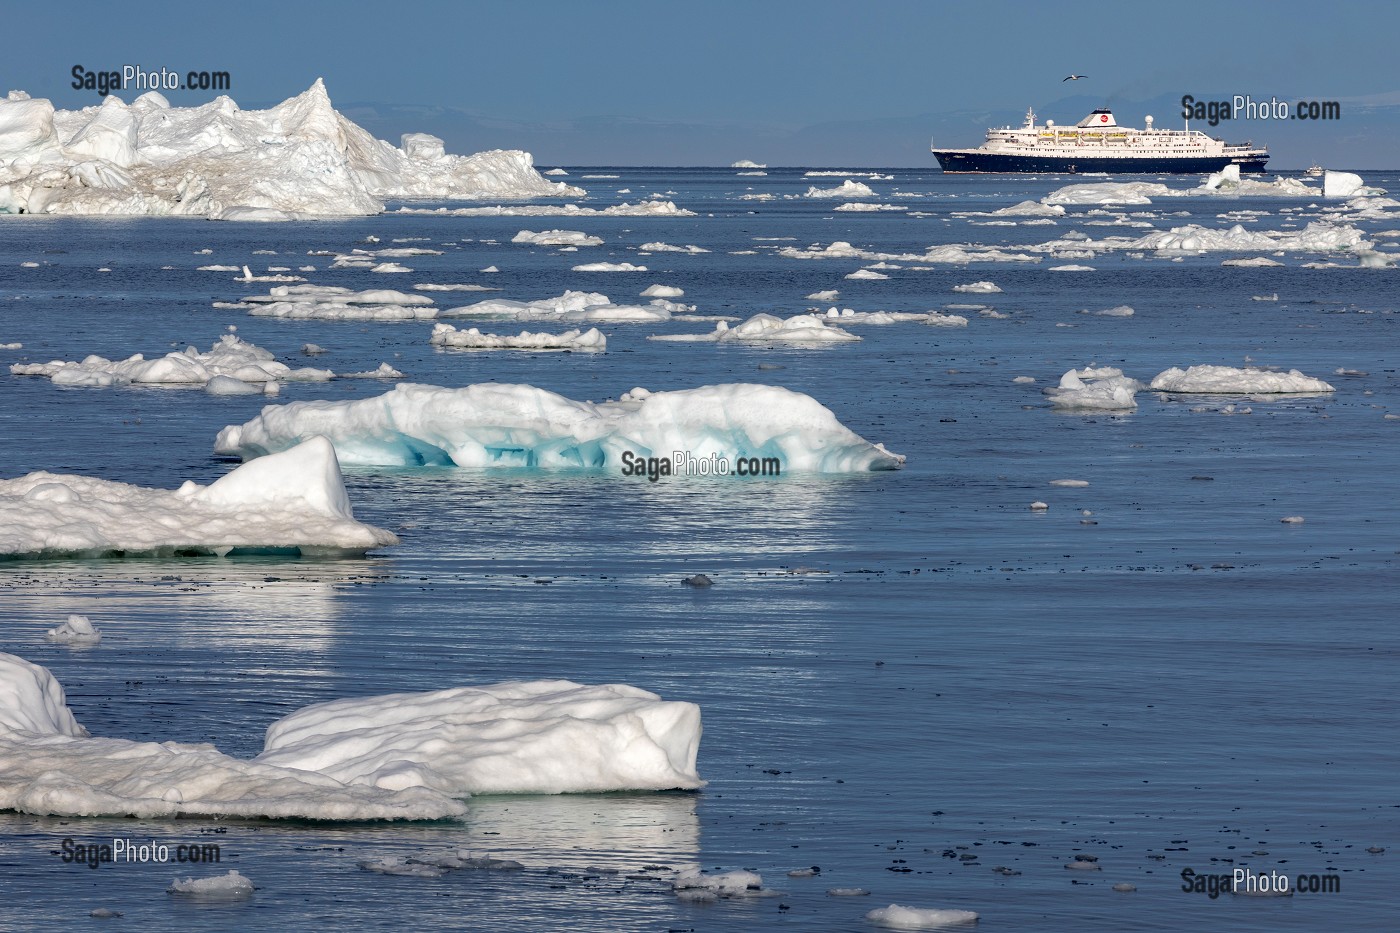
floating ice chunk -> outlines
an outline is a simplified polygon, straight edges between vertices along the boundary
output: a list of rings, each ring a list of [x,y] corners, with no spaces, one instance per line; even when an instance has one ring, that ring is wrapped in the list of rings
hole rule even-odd
[[[537,232],[521,229],[510,242],[541,246],[597,246],[602,245],[604,241],[601,237],[591,236],[580,231],[573,231],[556,229]]]
[[[841,185],[827,189],[820,189],[814,186],[808,188],[803,197],[809,198],[832,199],[861,198],[873,198],[877,196],[875,192],[865,184],[846,179]]]
[[[891,929],[902,930],[921,930],[938,929],[961,924],[970,924],[977,921],[979,914],[965,910],[913,908],[892,904],[887,907],[873,910],[865,914],[865,919],[876,925]]]
[[[832,209],[836,211],[845,212],[894,212],[907,211],[908,207],[904,205],[862,202],[846,202]]]
[[[0,350],[18,350],[23,348],[23,344],[19,342],[13,342],[7,343],[0,344]]]
[[[1043,512],[1048,511],[1048,504],[1038,500],[1031,503],[1028,510],[1035,512]]]
[[[1354,173],[1334,171],[1328,171],[1324,173],[1323,196],[1327,198],[1351,198],[1361,196],[1372,196],[1386,194],[1384,189],[1366,187],[1362,178]]]
[[[1252,368],[1237,368],[1213,365],[1195,365],[1187,369],[1171,368],[1157,375],[1150,384],[1150,389],[1178,393],[1245,395],[1268,394],[1323,394],[1335,391],[1334,387],[1322,380],[1307,376],[1296,370],[1284,373]]]
[[[387,289],[374,289],[357,292],[344,287],[309,285],[276,286],[266,295],[247,296],[241,301],[252,306],[248,312],[254,316],[297,319],[388,322],[430,320],[437,317],[439,313],[428,296]]]
[[[367,786],[348,786],[323,775],[268,766],[224,756],[212,746],[91,737],[67,708],[63,690],[48,670],[11,655],[0,653],[0,810],[59,816],[109,816],[151,818],[184,815],[363,820],[378,819],[439,819],[464,813],[465,806],[451,797],[421,787],[394,792]]]
[[[1305,522],[1305,518],[1302,516],[1295,515],[1293,516],[1286,516],[1280,519],[1281,523],[1290,524],[1301,524]]]
[[[733,327],[721,320],[712,333],[704,334],[652,335],[649,340],[663,342],[698,342],[806,345],[859,341],[861,338],[838,327],[828,325],[824,319],[815,315],[798,315],[785,319],[761,313]]]
[[[805,296],[807,300],[819,301],[824,302],[837,300],[839,296],[839,291],[835,290],[823,290]]]
[[[264,391],[263,385],[248,382],[225,375],[215,375],[205,384],[204,391],[210,395],[221,396],[261,395]]]
[[[1068,870],[1090,870],[1097,871],[1101,870],[1101,866],[1097,863],[1097,859],[1077,859],[1065,864],[1064,868]]]
[[[989,213],[993,216],[1021,216],[1047,218],[1064,216],[1066,212],[1064,207],[1054,203],[1043,203],[1031,200],[1025,200],[1015,205],[995,210]]]
[[[526,302],[503,299],[490,299],[445,311],[443,316],[458,317],[504,319],[520,321],[548,321],[582,323],[653,323],[671,319],[671,309],[666,299],[654,299],[651,304],[644,306],[614,305],[606,294],[569,290],[559,296]]]
[[[201,353],[190,347],[153,360],[146,360],[141,353],[117,362],[93,354],[79,362],[63,361],[10,365],[11,374],[45,376],[58,385],[81,386],[146,385],[179,385],[204,386],[217,376],[258,384],[281,381],[327,381],[335,377],[331,371],[308,368],[293,369],[275,360],[270,352],[242,340],[230,333],[222,335],[207,352]]]
[[[1091,368],[1080,370],[1070,370],[1063,375],[1058,385],[1042,391],[1051,398],[1053,408],[1065,410],[1079,409],[1098,410],[1134,410],[1137,406],[1134,394],[1143,388],[1142,383],[1124,375],[1120,370],[1111,367]]]
[[[606,338],[595,327],[585,332],[577,329],[558,334],[522,332],[515,336],[502,336],[481,333],[476,327],[460,330],[448,324],[437,323],[429,340],[433,345],[449,348],[483,350],[494,349],[549,350],[587,352],[603,352],[606,348]]]
[[[196,271],[232,272],[239,272],[243,267],[228,265],[216,265],[207,265],[198,267]]]
[[[659,298],[678,298],[684,296],[684,291],[678,287],[657,284],[653,284],[639,294],[642,297]]]
[[[1255,250],[1333,251],[1358,249],[1365,242],[1362,232],[1354,226],[1312,222],[1300,231],[1250,231],[1238,224],[1226,230],[1201,227],[1193,224],[1148,234],[1139,239],[1125,242],[1095,243],[1098,248],[1122,248],[1138,250],[1155,250],[1163,253],[1226,250],[1248,251]]]
[[[1129,317],[1134,316],[1135,311],[1132,307],[1125,305],[1122,305],[1096,311],[1084,310],[1079,313],[1097,316],[1116,317]]]
[[[388,856],[380,858],[364,860],[356,864],[363,870],[385,875],[428,878],[442,877],[447,872],[446,868],[411,860],[398,856]]]
[[[584,686],[563,680],[507,683],[421,693],[338,700],[306,707],[271,725],[257,763],[324,774],[349,785],[365,784],[392,790],[423,786],[451,796],[486,793],[556,793],[689,789],[704,786],[695,769],[701,730],[699,707],[689,702],[666,702],[653,693],[626,685]]]
[[[1013,378],[1012,382],[1018,384],[1032,384],[1036,382],[1035,377],[1025,376],[1018,376]]]
[[[615,263],[603,261],[572,266],[572,271],[579,272],[643,272],[648,271],[646,266],[636,265],[629,262]]]
[[[1136,885],[1126,882],[1113,884],[1112,888],[1115,892],[1126,893],[1137,891]]]
[[[1281,267],[1285,264],[1270,259],[1266,257],[1257,257],[1228,259],[1221,262],[1222,267],[1262,268],[1269,267]]]
[[[581,207],[575,204],[558,206],[544,205],[500,206],[449,209],[444,207],[434,209],[402,207],[392,213],[416,215],[449,216],[563,216],[574,217],[597,216],[660,217],[686,217],[695,216],[695,212],[680,208],[670,200],[644,200],[633,204],[625,203],[604,208]]]
[[[565,170],[561,168],[555,168],[542,172],[543,175],[552,176],[567,176],[569,173]]]
[[[455,291],[490,291],[499,289],[473,284],[436,284],[427,283],[423,284],[415,284],[414,288],[418,290],[427,291],[440,291],[444,292]]]
[[[187,483],[176,491],[147,488],[93,478],[40,472],[0,482],[0,555],[30,556],[137,554],[226,554],[234,550],[296,549],[303,554],[357,554],[399,542],[394,534],[354,520],[333,447],[324,438],[312,438],[274,457],[244,464],[207,487]]]
[[[972,293],[1002,293],[1002,289],[990,281],[980,281],[971,283],[955,285],[952,290],[957,292]]]
[[[643,244],[638,248],[642,252],[673,252],[691,254],[699,254],[707,253],[711,251],[692,244],[688,245],[678,246],[657,241]]]
[[[410,273],[414,271],[413,269],[394,262],[387,262],[375,265],[369,270],[373,273]]]
[[[1049,485],[1059,487],[1078,488],[1090,486],[1088,481],[1073,479],[1058,479],[1050,481]]]
[[[373,370],[343,374],[343,378],[373,379],[394,379],[405,378],[405,374],[386,362],[382,362]]]
[[[1047,271],[1062,272],[1089,272],[1096,271],[1094,267],[1082,265],[1067,264],[1053,267],[1048,267]]]
[[[182,880],[176,879],[166,893],[182,896],[224,900],[245,898],[253,895],[255,888],[252,882],[236,870],[230,870],[226,874],[199,879],[189,878]]]
[[[761,876],[755,872],[736,870],[715,874],[706,874],[697,868],[679,873],[672,883],[674,891],[698,890],[711,892],[721,897],[754,896],[763,891]]]
[[[736,169],[761,169],[768,168],[766,164],[754,162],[746,159],[741,159],[732,163],[730,167]]]
[[[867,889],[856,887],[842,887],[829,889],[825,892],[828,896],[841,897],[848,897],[867,896],[871,893]]]
[[[851,280],[886,280],[890,278],[889,276],[870,269],[863,268],[846,275],[844,278]]]
[[[268,407],[244,425],[223,428],[215,443],[216,451],[249,459],[290,447],[305,437],[324,435],[334,443],[343,462],[386,466],[451,465],[476,468],[521,467],[551,470],[620,469],[625,450],[644,456],[669,456],[678,449],[700,457],[779,457],[783,472],[859,472],[900,468],[905,458],[855,435],[812,397],[776,386],[729,384],[650,394],[639,402],[580,403],[532,386],[487,383],[456,389],[404,384],[381,396],[353,401],[298,402]]]
[[[87,617],[82,615],[72,614],[58,627],[48,630],[45,637],[48,642],[78,646],[87,646],[96,644],[101,641],[102,636],[99,630],[95,628]]]
[[[1104,182],[1070,185],[1056,190],[1040,201],[1045,206],[1100,204],[1139,205],[1150,204],[1153,197],[1170,196],[1171,190],[1165,185],[1157,183],[1135,182]]]

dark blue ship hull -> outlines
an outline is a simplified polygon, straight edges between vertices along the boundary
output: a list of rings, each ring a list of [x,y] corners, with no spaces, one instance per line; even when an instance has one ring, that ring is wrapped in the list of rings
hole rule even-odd
[[[1155,157],[1133,158],[1100,157],[1070,158],[933,150],[943,171],[949,173],[1038,173],[1061,174],[1090,173],[1139,174],[1204,174],[1220,171],[1235,160],[1228,156],[1204,157]],[[1264,173],[1267,157],[1238,162],[1242,174]]]

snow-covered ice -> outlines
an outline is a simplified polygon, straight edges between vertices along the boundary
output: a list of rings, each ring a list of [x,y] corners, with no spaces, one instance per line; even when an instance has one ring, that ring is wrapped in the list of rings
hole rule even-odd
[[[684,296],[684,292],[680,287],[669,286],[658,284],[653,284],[639,294],[642,297],[657,298],[678,298]]]
[[[1385,193],[1384,189],[1367,187],[1361,177],[1354,173],[1335,171],[1326,171],[1324,175],[1323,194],[1325,198],[1350,198],[1364,196],[1380,195]]]
[[[663,342],[749,343],[771,345],[820,345],[841,342],[859,341],[861,338],[842,329],[828,324],[825,318],[810,314],[793,316],[786,319],[764,313],[760,313],[733,327],[721,320],[712,332],[705,334],[685,334],[651,335],[648,340]]]
[[[827,199],[872,198],[877,196],[875,192],[865,184],[846,179],[842,184],[833,188],[821,189],[814,186],[809,187],[803,196],[808,198]]]
[[[558,296],[528,302],[505,299],[489,299],[469,305],[456,307],[442,313],[446,317],[501,319],[520,321],[552,321],[574,323],[654,323],[671,319],[671,302],[659,297],[647,305],[616,305],[603,293],[569,290]]]
[[[541,246],[598,246],[604,243],[602,237],[593,236],[577,231],[555,229],[536,232],[521,229],[510,241],[516,243]]]
[[[1002,293],[1002,289],[990,281],[977,281],[977,282],[955,285],[952,290],[965,293]]]
[[[664,700],[655,694],[623,684],[588,686],[560,680],[504,683],[420,693],[337,700],[307,707],[270,725],[258,763],[319,773],[351,785],[365,784],[392,790],[423,786],[451,796],[490,793],[564,793],[698,788],[704,784],[695,770],[702,725],[698,705]]]
[[[313,436],[273,457],[245,464],[205,487],[189,481],[176,490],[155,489],[89,477],[38,472],[0,482],[0,555],[35,557],[128,555],[215,554],[273,549],[299,551],[304,555],[356,554],[399,543],[395,534],[355,521],[331,442]]]
[[[255,887],[251,881],[236,870],[229,870],[226,874],[202,878],[176,879],[167,890],[168,894],[194,898],[228,900],[245,898],[254,895]]]
[[[128,105],[112,94],[102,104],[77,111],[56,111],[48,100],[15,95],[0,101],[0,127],[4,128],[0,165],[0,213],[188,215],[230,220],[283,220],[322,215],[369,215],[381,212],[385,198],[486,199],[583,196],[583,190],[545,180],[534,168],[528,152],[490,151],[464,157],[444,154],[441,140],[422,134],[405,134],[399,148],[377,139],[335,110],[319,78],[307,91],[265,111],[244,111],[226,95],[197,107],[174,107],[158,92],[147,92]]]
[[[595,327],[585,331],[575,329],[558,334],[522,332],[518,335],[498,335],[481,333],[475,326],[461,331],[449,324],[439,323],[434,326],[430,339],[431,345],[449,348],[482,350],[499,349],[572,351],[579,352],[603,352],[606,348],[606,338]]]
[[[573,266],[571,271],[580,272],[643,272],[648,271],[646,266],[638,265],[628,262],[615,263],[603,261]]]
[[[402,207],[392,213],[433,216],[556,216],[579,217],[606,216],[649,217],[686,217],[695,216],[694,212],[677,206],[673,201],[654,199],[616,205],[601,208],[583,207],[573,203],[562,205],[500,205],[481,207],[453,208],[416,208]]]
[[[203,354],[192,347],[148,361],[141,353],[116,362],[93,354],[78,362],[57,360],[44,363],[11,364],[10,372],[15,375],[35,375],[50,378],[55,385],[74,386],[164,385],[204,386],[217,377],[257,384],[294,381],[319,382],[334,379],[334,373],[328,370],[309,368],[293,368],[277,361],[269,351],[241,340],[235,334],[224,334]]]
[[[670,252],[690,254],[700,254],[709,253],[710,250],[691,244],[677,246],[658,241],[643,243],[638,249],[642,252]]]
[[[1157,375],[1150,384],[1150,389],[1178,393],[1247,395],[1266,394],[1325,394],[1335,391],[1334,387],[1322,380],[1307,376],[1295,369],[1285,373],[1253,368],[1237,368],[1215,365],[1195,365],[1187,369],[1171,368]]]
[[[486,383],[457,389],[405,384],[381,396],[351,401],[296,402],[264,408],[259,416],[242,425],[223,428],[215,443],[215,451],[250,459],[295,445],[304,438],[322,434],[334,443],[343,463],[390,466],[449,465],[477,468],[524,467],[553,470],[620,468],[624,450],[643,456],[668,456],[679,449],[698,457],[779,457],[783,472],[857,472],[900,468],[904,458],[864,439],[841,424],[833,413],[809,396],[776,386],[725,384],[685,390],[633,393],[622,401],[598,403],[575,401],[534,386]]]
[[[1137,380],[1124,376],[1121,370],[1111,367],[1087,367],[1081,370],[1070,370],[1065,373],[1056,387],[1050,387],[1043,390],[1050,399],[1054,408],[1065,410],[1085,409],[1094,410],[1131,410],[1137,407],[1134,394],[1143,388],[1142,383]]]

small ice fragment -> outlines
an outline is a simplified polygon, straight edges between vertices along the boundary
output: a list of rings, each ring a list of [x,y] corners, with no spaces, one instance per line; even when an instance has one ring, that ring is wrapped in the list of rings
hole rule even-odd
[[[1112,890],[1119,892],[1132,892],[1138,890],[1134,884],[1124,882],[1126,883],[1120,883],[1112,885]]]
[[[107,908],[96,908],[90,912],[89,916],[98,919],[103,919],[118,918],[124,915],[120,912]]]
[[[1293,516],[1286,516],[1280,519],[1281,523],[1292,524],[1299,524],[1304,523],[1305,519],[1303,516],[1295,515]]]
[[[893,904],[888,907],[872,910],[865,915],[865,919],[877,925],[892,929],[905,930],[926,930],[976,922],[978,918],[978,913],[962,910],[932,909],[911,908]]]
[[[1097,865],[1097,861],[1092,861],[1084,859],[1077,859],[1064,865],[1064,869],[1075,870],[1101,870],[1101,866]]]
[[[1047,511],[1049,507],[1047,503],[1038,500],[1030,504],[1029,509],[1035,512],[1042,512]]]
[[[799,878],[812,877],[820,873],[820,868],[817,866],[812,866],[808,867],[791,870],[786,874],[790,877]]]
[[[697,574],[682,580],[683,585],[695,588],[705,588],[713,585],[713,580],[704,574]]]
[[[71,614],[63,624],[46,632],[46,640],[52,643],[79,646],[95,645],[101,641],[102,636],[99,630],[94,627],[86,616]]]
[[[1088,481],[1073,479],[1058,479],[1050,481],[1049,485],[1060,487],[1072,487],[1076,488],[1090,486]]]
[[[1016,384],[1032,384],[1036,381],[1034,377],[1026,376],[1017,376],[1012,381]]]
[[[249,897],[254,893],[254,886],[251,881],[236,870],[230,870],[227,874],[200,879],[188,878],[183,881],[176,879],[167,891],[168,894],[207,898],[231,899]]]
[[[830,889],[826,892],[828,896],[841,897],[867,896],[871,893],[867,889],[856,887],[849,887],[845,888],[834,888]]]

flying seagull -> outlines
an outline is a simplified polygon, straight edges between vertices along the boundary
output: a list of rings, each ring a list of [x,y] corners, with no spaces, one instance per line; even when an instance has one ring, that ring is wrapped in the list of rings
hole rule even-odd
[[[1062,84],[1064,81],[1077,80],[1088,77],[1089,76],[1083,75],[1072,74],[1062,79]]]

